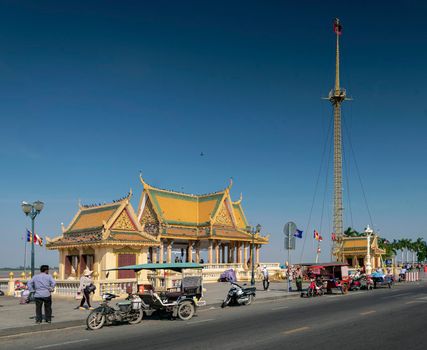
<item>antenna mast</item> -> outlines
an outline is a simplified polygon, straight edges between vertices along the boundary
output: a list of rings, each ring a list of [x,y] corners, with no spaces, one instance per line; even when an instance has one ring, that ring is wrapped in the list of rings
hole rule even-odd
[[[333,241],[332,254],[338,262],[342,260],[341,252],[342,250],[343,228],[342,182],[342,143],[341,120],[341,103],[346,100],[346,90],[340,87],[340,64],[339,39],[342,32],[342,27],[338,18],[334,19],[334,31],[336,35],[336,55],[335,84],[334,89],[330,91],[328,98],[333,107],[334,115],[334,188],[333,223]]]

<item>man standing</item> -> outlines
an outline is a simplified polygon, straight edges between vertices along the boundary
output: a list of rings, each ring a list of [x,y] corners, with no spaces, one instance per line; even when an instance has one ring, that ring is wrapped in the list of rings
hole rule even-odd
[[[267,269],[266,265],[264,265],[262,270],[263,284],[264,291],[268,290],[270,282],[269,281],[269,273]]]
[[[40,268],[40,274],[34,276],[28,283],[29,291],[34,293],[35,302],[36,306],[36,323],[39,324],[42,322],[42,307],[44,303],[45,318],[47,323],[51,323],[52,309],[51,307],[52,303],[51,294],[53,291],[56,283],[55,282],[51,275],[49,275],[49,265],[42,265]]]
[[[303,278],[302,271],[300,266],[297,266],[295,274],[295,279],[296,283],[297,291],[302,291],[302,282]]]

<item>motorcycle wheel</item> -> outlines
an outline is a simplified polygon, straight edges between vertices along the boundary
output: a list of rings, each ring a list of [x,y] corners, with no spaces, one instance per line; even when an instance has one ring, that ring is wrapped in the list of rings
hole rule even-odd
[[[178,305],[178,317],[182,320],[188,320],[192,318],[195,312],[195,308],[193,304],[189,301],[185,301]]]
[[[137,324],[141,322],[143,318],[143,310],[141,309],[137,310],[132,310],[129,321],[127,322],[130,324]]]
[[[253,299],[253,295],[249,295],[248,301],[245,302],[244,305],[250,305],[252,303]]]
[[[221,305],[221,308],[225,308],[230,302],[230,300],[231,300],[228,296],[223,302]]]
[[[105,315],[100,312],[96,310],[93,310],[88,316],[86,322],[88,328],[92,330],[97,330],[101,328],[102,328],[105,323],[106,319]]]

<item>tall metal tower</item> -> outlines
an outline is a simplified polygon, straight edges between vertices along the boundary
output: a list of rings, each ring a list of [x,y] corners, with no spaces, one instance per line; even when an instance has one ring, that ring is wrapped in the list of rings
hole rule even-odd
[[[334,31],[336,35],[336,57],[335,80],[335,86],[330,92],[328,98],[332,104],[334,113],[334,195],[333,218],[333,242],[332,253],[337,261],[341,261],[342,257],[340,253],[342,248],[343,228],[342,181],[342,143],[341,120],[341,103],[346,100],[346,90],[340,87],[340,64],[339,39],[342,32],[342,27],[338,18],[334,19]]]

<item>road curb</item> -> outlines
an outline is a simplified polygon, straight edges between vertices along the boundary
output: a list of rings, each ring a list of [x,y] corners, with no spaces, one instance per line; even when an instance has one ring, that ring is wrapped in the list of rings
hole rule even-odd
[[[46,324],[48,323],[43,323],[39,325],[35,325],[22,327],[17,327],[0,330],[0,338],[5,337],[23,334],[30,333],[49,331],[54,330],[61,329],[78,326],[84,326],[86,320],[82,319],[82,320],[63,321],[56,323]]]
[[[0,338],[30,333],[41,332],[63,329],[71,327],[84,326],[86,325],[86,319],[81,319],[79,320],[63,321],[55,323],[56,322],[50,323],[52,324],[43,323],[39,325],[26,326],[22,327],[17,327],[0,330]],[[282,295],[277,295],[266,297],[256,299],[254,303],[266,300],[267,301],[283,299],[288,299],[296,298],[300,297],[300,294],[293,294],[289,295],[286,294]],[[218,300],[219,301],[209,303],[204,306],[198,308],[202,310],[214,307],[220,307],[222,301]]]

